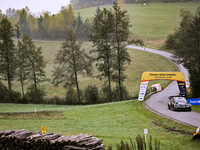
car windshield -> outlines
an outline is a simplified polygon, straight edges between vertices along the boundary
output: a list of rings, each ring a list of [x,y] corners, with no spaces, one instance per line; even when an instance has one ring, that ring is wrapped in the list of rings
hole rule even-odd
[[[174,101],[176,102],[174,103],[184,103],[188,102],[184,99],[179,99]]]

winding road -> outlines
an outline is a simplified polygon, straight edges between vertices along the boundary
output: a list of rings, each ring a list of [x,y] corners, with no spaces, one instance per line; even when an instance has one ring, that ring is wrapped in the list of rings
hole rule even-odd
[[[178,84],[177,86],[177,81],[176,81],[171,82],[164,90],[153,95],[147,100],[145,101],[147,106],[153,111],[157,113],[161,114],[161,115],[174,120],[191,126],[198,127],[200,126],[200,113],[193,111],[173,111],[168,109],[167,105],[168,101],[168,97],[174,95],[178,95],[179,93]],[[146,48],[145,47],[145,51],[153,53],[160,55],[169,59],[172,59],[173,54],[166,52],[152,49]],[[188,71],[180,64],[179,66],[180,70],[184,75],[185,76],[186,84],[187,85],[189,86],[188,73]],[[144,48],[143,47],[133,46],[129,45],[128,48],[131,48],[139,50],[144,50]]]

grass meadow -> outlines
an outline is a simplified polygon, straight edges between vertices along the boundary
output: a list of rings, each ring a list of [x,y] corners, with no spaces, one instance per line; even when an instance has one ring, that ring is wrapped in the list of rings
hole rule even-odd
[[[93,136],[104,139],[103,144],[107,147],[112,145],[115,150],[116,146],[115,144],[120,142],[121,139],[128,142],[131,137],[135,142],[135,137],[139,134],[143,136],[144,134],[144,129],[148,129],[147,142],[150,135],[160,141],[161,145],[161,150],[199,150],[199,142],[190,140],[196,128],[183,125],[154,114],[143,107],[142,103],[135,100],[128,101],[102,104],[97,105],[77,106],[60,105],[28,104],[4,104],[0,103],[0,131],[10,129],[26,129],[30,131],[40,130],[42,126],[46,126],[47,132],[61,133],[64,135],[76,135],[81,133],[86,134],[93,134]],[[144,39],[147,43],[147,47],[161,47],[167,35],[173,31],[173,27],[178,25],[180,21],[179,13],[182,8],[193,12],[196,10],[200,3],[176,3],[162,4],[158,3],[152,4],[150,3],[148,7],[143,7],[139,4],[131,4],[126,6],[128,10],[133,27],[131,29],[135,36]],[[140,83],[141,74],[145,71],[177,71],[178,69],[174,64],[174,63],[160,56],[143,51],[128,49],[128,51],[131,57],[131,64],[127,66],[126,72],[127,78],[124,83],[131,95],[138,94]],[[46,71],[48,77],[52,80],[52,72],[54,65],[55,54],[56,54],[61,45],[61,41],[35,41],[36,46],[42,46],[43,54],[46,61],[48,61]],[[66,90],[61,87],[55,88],[51,83],[47,82],[43,84],[47,92],[47,97],[51,97],[57,95],[64,98]],[[96,84],[100,88],[104,83],[95,78],[84,77],[79,77],[80,87],[82,90],[89,84]],[[76,15],[80,11],[82,18],[92,17],[97,7],[95,7],[75,11]],[[48,111],[58,111],[60,115],[56,113],[53,117],[46,114],[36,115],[34,119],[29,114],[29,112],[34,112],[36,107],[37,112]],[[159,82],[164,88],[170,81],[162,80],[157,81],[150,81],[149,86]],[[85,43],[81,46],[88,52],[92,49],[91,43]],[[20,83],[15,81],[13,84],[13,90],[21,91]],[[10,112],[16,114],[7,118],[2,114],[6,112]],[[20,116],[16,115],[19,112],[27,112],[27,115]],[[98,73],[94,68],[94,75]],[[101,6],[104,7],[110,8],[112,6]],[[26,83],[26,89],[29,83]],[[187,133],[181,132],[183,131],[187,131]]]
[[[140,38],[144,40],[146,43],[147,47],[160,48],[164,42],[164,41],[169,34],[173,32],[174,27],[179,27],[180,19],[181,21],[180,14],[180,9],[182,9],[190,11],[194,13],[200,5],[200,1],[196,3],[151,3],[147,6],[143,7],[142,6],[141,4],[130,4],[126,5],[127,10],[130,17],[131,24],[132,26],[130,29],[134,37]],[[94,14],[97,8],[98,7],[91,7],[89,8],[82,9],[76,10],[75,11],[74,10],[76,17],[79,11],[80,13],[84,20],[86,18],[90,18],[94,17]],[[109,9],[113,6],[111,5],[108,5],[104,6],[100,6],[100,9],[103,9],[105,6],[108,10]]]
[[[127,88],[129,93],[134,96],[136,94],[138,94],[139,90],[141,75],[144,71],[176,71],[177,69],[173,62],[169,61],[169,60],[158,55],[153,54],[148,52],[135,50],[133,49],[128,49],[131,58],[131,62],[130,65],[125,66],[127,67],[126,72],[127,78],[124,83],[124,84]],[[46,61],[48,61],[46,69],[46,74],[48,78],[52,79],[52,72],[54,68],[54,62],[55,56],[57,52],[61,45],[61,41],[34,41],[37,46],[37,47],[41,46],[43,51],[43,55]],[[42,84],[45,88],[47,93],[47,97],[52,97],[57,95],[61,97],[65,97],[66,90],[62,86],[56,87],[54,87],[50,82],[46,82]],[[79,83],[81,89],[84,90],[85,86],[89,85],[90,84],[97,84],[100,90],[104,83],[104,82],[96,78],[86,77],[79,76]],[[159,81],[151,81],[149,85],[150,86],[158,82],[163,86],[165,86],[170,82],[166,80],[161,80]],[[84,48],[86,52],[89,52],[92,48],[92,44],[90,43],[83,43],[82,48]],[[21,91],[20,83],[15,81],[13,85],[13,90],[20,91]],[[98,70],[94,67],[94,76],[98,74]],[[27,88],[30,83],[26,83],[25,88]],[[115,86],[115,82],[111,85]]]
[[[108,149],[108,146],[113,146],[113,149],[117,148],[115,144],[120,142],[121,138],[122,140],[129,142],[130,137],[135,142],[135,137],[139,134],[143,136],[144,134],[144,129],[148,129],[147,143],[150,135],[160,141],[161,145],[161,150],[197,150],[199,147],[199,142],[193,141],[191,139],[194,132],[196,128],[182,125],[167,119],[165,119],[150,112],[145,109],[142,105],[142,103],[136,100],[129,101],[110,103],[96,105],[80,106],[47,105],[43,105],[41,104],[37,105],[19,104],[0,104],[0,112],[26,111],[25,112],[33,111],[34,113],[35,108],[39,111],[54,110],[61,111],[60,116],[65,116],[65,118],[61,118],[57,116],[59,118],[49,118],[49,115],[47,115],[45,120],[44,117],[35,117],[34,119],[30,119],[32,116],[27,115],[26,117],[22,118],[15,115],[9,118],[0,119],[0,131],[8,129],[26,129],[32,131],[40,130],[42,126],[46,126],[47,132],[50,133],[61,133],[64,135],[77,135],[81,133],[84,134],[93,134],[93,136],[104,139],[103,143]],[[187,134],[180,133],[182,131],[187,131]],[[178,131],[173,131],[170,129],[175,129]],[[2,117],[0,113],[0,118]]]

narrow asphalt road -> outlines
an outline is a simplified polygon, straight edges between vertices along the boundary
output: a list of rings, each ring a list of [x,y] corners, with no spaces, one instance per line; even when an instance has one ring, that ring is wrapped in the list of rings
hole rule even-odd
[[[178,95],[179,93],[179,91],[177,81],[173,81],[170,85],[167,86],[164,90],[153,95],[147,100],[145,101],[147,106],[154,111],[162,115],[175,120],[191,126],[198,127],[200,126],[200,113],[198,113],[194,111],[175,111],[169,110],[167,105],[168,101],[168,97],[174,95]],[[160,55],[169,59],[172,59],[173,54],[166,52],[152,49],[146,48],[145,47],[145,51],[153,53]],[[182,65],[179,65],[180,69],[180,71],[184,74],[186,82],[186,86],[187,84],[189,87],[188,72]],[[144,48],[143,47],[133,46],[129,45],[128,48],[131,48],[139,50],[144,50]]]

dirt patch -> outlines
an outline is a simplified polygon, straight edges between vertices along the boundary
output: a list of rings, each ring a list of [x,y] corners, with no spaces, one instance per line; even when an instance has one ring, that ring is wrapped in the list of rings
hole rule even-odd
[[[161,39],[159,40],[146,40],[145,43],[149,44],[162,45],[164,44],[166,39]]]
[[[179,130],[175,128],[164,125],[161,123],[156,121],[152,122],[157,126],[159,126],[167,130],[171,131],[176,132],[187,135],[191,135],[189,136],[193,135],[193,133],[182,130]]]
[[[65,114],[64,116],[63,111],[42,111],[38,112],[14,112],[0,113],[0,119],[66,119]]]
[[[165,39],[162,39],[158,40],[145,40],[144,42],[147,48],[149,48],[158,49],[158,50],[164,45],[165,41]]]

